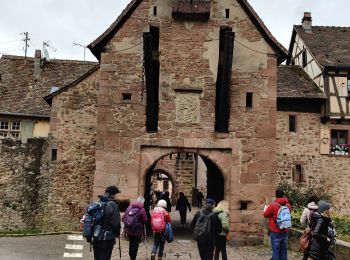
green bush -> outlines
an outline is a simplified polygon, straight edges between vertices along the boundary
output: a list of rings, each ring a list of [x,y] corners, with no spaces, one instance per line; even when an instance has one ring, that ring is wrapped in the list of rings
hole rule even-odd
[[[278,188],[284,191],[285,195],[288,199],[292,205],[294,210],[297,211],[302,209],[307,205],[307,201],[311,196],[316,195],[318,196],[320,200],[324,200],[328,202],[331,202],[331,196],[325,192],[325,191],[322,186],[314,187],[310,188],[306,188],[299,184],[293,185],[293,186],[285,182],[283,182],[278,185]]]

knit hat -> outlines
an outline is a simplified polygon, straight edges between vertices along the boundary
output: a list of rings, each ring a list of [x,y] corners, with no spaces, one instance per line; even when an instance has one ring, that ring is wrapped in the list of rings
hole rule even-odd
[[[115,186],[110,186],[106,188],[105,191],[105,195],[110,196],[112,196],[118,193],[120,193],[120,190]]]
[[[207,198],[206,201],[206,205],[209,207],[215,207],[215,200],[210,198]]]
[[[318,208],[319,213],[323,213],[325,211],[330,209],[331,208],[331,204],[330,204],[325,201],[322,201],[322,200],[318,202],[318,204],[319,210]]]
[[[166,208],[167,206],[167,202],[164,200],[162,199],[158,201],[157,206],[158,207]]]

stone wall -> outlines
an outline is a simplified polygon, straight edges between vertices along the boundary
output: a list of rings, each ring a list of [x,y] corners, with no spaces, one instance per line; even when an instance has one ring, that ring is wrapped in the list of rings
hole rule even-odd
[[[42,164],[42,157],[45,152],[46,142],[43,138],[28,139],[27,144],[22,144],[21,141],[16,141],[8,139],[0,139],[0,226],[0,230],[5,231],[31,229],[37,228],[36,221],[36,216],[46,201],[39,196],[39,191],[46,188],[44,186],[45,182],[42,173],[43,169]]]
[[[171,1],[158,1],[144,0],[107,45],[101,56],[101,71],[99,83],[98,106],[98,119],[96,151],[96,172],[94,182],[94,195],[101,193],[106,185],[114,183],[122,188],[122,197],[133,199],[144,192],[146,172],[163,156],[168,153],[200,151],[217,165],[225,179],[225,199],[230,202],[232,228],[235,238],[243,243],[262,239],[263,233],[261,211],[265,200],[273,196],[274,184],[275,161],[277,64],[276,55],[246,14],[237,1],[212,1],[212,16],[209,22],[180,22],[172,19],[169,6]],[[159,130],[154,133],[147,133],[145,126],[145,86],[143,85],[142,60],[143,55],[142,34],[150,30],[150,25],[160,27],[160,81]],[[219,55],[219,32],[221,26],[231,26],[236,34],[236,40],[251,48],[235,43],[230,96],[231,100],[229,133],[215,133],[215,88]],[[245,108],[246,92],[253,92],[253,108]],[[183,112],[189,108],[192,112],[191,117],[183,121]],[[131,94],[131,100],[122,100],[123,93]],[[158,16],[153,16],[153,4],[158,6]],[[230,18],[225,19],[225,8],[230,8]],[[248,203],[248,209],[242,212],[241,203]]]
[[[42,191],[44,195],[48,197],[48,203],[42,214],[39,221],[43,230],[73,230],[78,228],[79,221],[86,208],[86,206],[92,199],[93,180],[95,168],[95,150],[97,119],[96,107],[98,86],[97,81],[99,70],[95,72],[76,85],[59,94],[53,98],[51,117],[51,126],[49,138],[49,147],[48,152],[45,157],[50,169],[44,173],[49,180],[49,188]],[[57,149],[57,160],[52,161],[51,158],[52,149]]]
[[[337,212],[343,214],[349,214],[350,210],[348,206],[350,202],[350,186],[349,182],[350,174],[350,156],[339,156],[327,154],[322,156],[320,153],[320,147],[321,137],[320,139],[321,128],[326,129],[336,129],[340,126],[331,124],[321,125],[320,120],[320,115],[315,113],[277,112],[277,184],[281,181],[285,181],[291,184],[295,184],[292,180],[292,167],[296,165],[301,165],[303,173],[305,177],[302,183],[303,187],[308,187],[323,186],[328,194],[332,195],[332,199]],[[296,133],[290,133],[288,126],[289,115],[296,115],[297,121],[297,129]]]

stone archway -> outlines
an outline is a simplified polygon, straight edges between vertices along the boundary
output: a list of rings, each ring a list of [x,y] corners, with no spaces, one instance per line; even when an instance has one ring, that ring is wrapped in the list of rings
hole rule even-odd
[[[211,168],[211,173],[219,174],[218,178],[209,178],[212,183],[215,179],[219,180],[219,189],[216,185],[213,189],[209,189],[211,196],[218,200],[227,199],[225,200],[230,201],[230,184],[231,162],[231,151],[222,149],[189,149],[185,148],[153,147],[148,147],[142,150],[141,157],[140,181],[139,192],[142,193],[142,188],[146,200],[145,207],[149,208],[149,203],[150,185],[151,177],[157,167],[158,162],[167,156],[180,153],[193,153],[203,158],[208,168]],[[215,192],[220,194],[215,195]]]

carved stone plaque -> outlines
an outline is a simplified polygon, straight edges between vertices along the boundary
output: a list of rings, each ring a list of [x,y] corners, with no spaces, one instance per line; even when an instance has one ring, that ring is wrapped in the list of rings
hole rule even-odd
[[[187,123],[199,123],[200,121],[200,93],[178,92],[176,94],[176,122]]]

